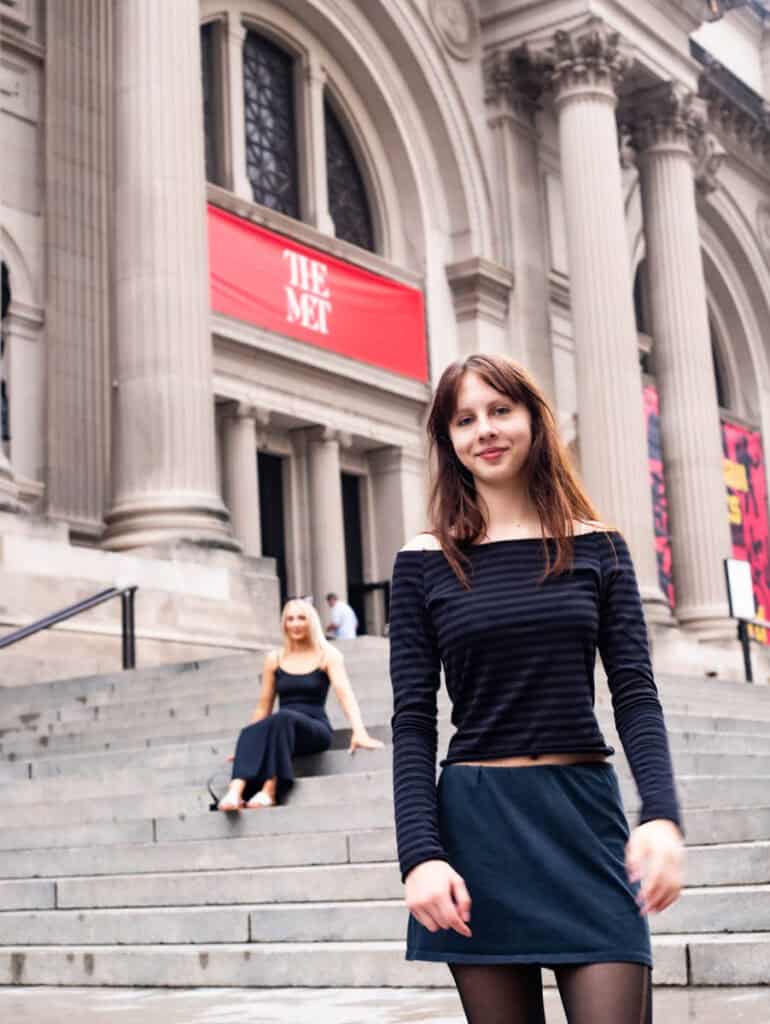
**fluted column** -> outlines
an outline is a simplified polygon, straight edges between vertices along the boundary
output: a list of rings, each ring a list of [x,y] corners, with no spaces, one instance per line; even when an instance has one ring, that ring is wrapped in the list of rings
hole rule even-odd
[[[665,83],[636,95],[630,104],[638,153],[650,291],[650,300],[656,377],[661,409],[661,429],[672,540],[672,552],[679,621],[702,631],[721,628],[734,632],[729,622],[722,559],[731,555],[731,537],[727,514],[720,421],[712,357],[696,204],[694,160],[703,143],[705,114],[699,100],[678,84]]]
[[[182,536],[237,547],[228,534],[226,511],[217,493],[208,274],[198,0],[114,0],[115,58],[115,347],[114,370],[115,390],[114,501],[108,517],[107,547],[125,548]]]
[[[550,339],[548,275],[539,146],[536,116],[543,87],[542,75],[533,70],[523,54],[494,51],[484,61],[485,96],[494,157],[495,206],[497,211],[499,257],[501,264],[512,272],[512,288],[508,305],[509,351],[531,371],[550,400],[555,401],[554,367]]]
[[[49,516],[68,521],[73,536],[95,540],[101,537],[109,494],[109,349],[110,337],[109,280],[110,262],[109,227],[112,54],[111,0],[64,0],[46,5],[47,47],[46,66],[46,299],[45,310],[46,410],[46,511]]]
[[[223,473],[225,497],[230,513],[234,535],[240,542],[245,554],[258,557],[262,554],[256,429],[258,417],[263,424],[267,417],[253,406],[235,402],[224,414],[223,420],[225,436]]]
[[[340,459],[340,444],[349,442],[343,434],[323,427],[315,427],[307,431],[310,533],[313,592],[317,608],[322,609],[325,594],[333,590],[344,600],[347,592],[347,581]]]
[[[595,18],[573,31],[557,31],[552,49],[534,58],[546,64],[557,113],[569,261],[571,310],[576,357],[578,421],[582,478],[601,515],[621,527],[632,551],[648,617],[653,621],[670,620],[670,612],[658,582],[642,388],[632,296],[632,286],[615,115],[618,85],[630,62],[618,35]]]

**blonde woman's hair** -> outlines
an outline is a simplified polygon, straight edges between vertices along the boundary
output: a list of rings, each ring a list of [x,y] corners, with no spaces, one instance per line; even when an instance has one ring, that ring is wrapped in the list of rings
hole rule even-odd
[[[290,643],[286,625],[286,616],[291,605],[305,612],[308,622],[311,646],[318,651],[319,655],[326,655],[327,651],[331,649],[331,645],[325,635],[318,612],[312,603],[304,598],[290,598],[283,607],[281,615],[281,629],[283,637],[283,644],[280,651],[280,659],[290,651]]]

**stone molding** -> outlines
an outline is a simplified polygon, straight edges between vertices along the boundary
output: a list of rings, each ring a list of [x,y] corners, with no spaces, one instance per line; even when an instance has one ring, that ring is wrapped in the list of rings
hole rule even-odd
[[[317,424],[308,428],[302,428],[307,439],[308,443],[322,443],[335,442],[339,444],[340,448],[346,449],[352,447],[353,439],[351,433],[326,424]]]
[[[448,282],[452,293],[457,321],[461,322],[477,318],[486,320],[497,325],[504,324],[507,314],[510,294],[513,287],[514,279],[512,271],[495,262],[482,257],[476,257],[447,265],[445,269]]]
[[[475,13],[469,0],[430,0],[429,12],[431,22],[446,50],[458,60],[467,61],[472,57],[478,37],[478,26]]]
[[[698,95],[705,102],[710,125],[748,154],[759,159],[765,171],[770,157],[770,105],[758,94],[749,88],[705,50],[691,42],[691,48],[696,59],[702,63],[704,69],[699,78]]]

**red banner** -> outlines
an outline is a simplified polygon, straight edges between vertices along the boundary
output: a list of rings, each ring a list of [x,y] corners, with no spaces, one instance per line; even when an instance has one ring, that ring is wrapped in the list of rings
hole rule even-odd
[[[211,308],[217,312],[375,366],[422,381],[428,380],[423,292],[294,242],[209,204],[208,213]]]
[[[644,385],[643,396],[647,429],[648,451],[648,468],[650,480],[659,583],[672,609],[675,603],[675,591],[672,568],[672,553],[670,539],[668,516],[668,505],[665,488],[663,457],[660,432],[660,421],[658,395],[656,388],[652,385]]]
[[[770,615],[770,557],[768,549],[769,536],[767,506],[767,491],[761,434],[734,423],[722,421],[722,432],[725,483],[727,488],[728,514],[731,528],[733,557],[750,562],[757,617],[767,620]],[[761,627],[750,627],[752,636],[760,642],[770,643],[767,630]]]

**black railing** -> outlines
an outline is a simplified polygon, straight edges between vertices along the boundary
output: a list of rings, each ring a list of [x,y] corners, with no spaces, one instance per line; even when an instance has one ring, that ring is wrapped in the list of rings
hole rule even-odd
[[[118,596],[121,598],[122,612],[122,653],[123,669],[135,669],[136,660],[134,597],[138,586],[132,585],[123,587],[111,587],[79,602],[28,625],[0,638],[0,650],[67,619],[71,618]]]

